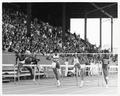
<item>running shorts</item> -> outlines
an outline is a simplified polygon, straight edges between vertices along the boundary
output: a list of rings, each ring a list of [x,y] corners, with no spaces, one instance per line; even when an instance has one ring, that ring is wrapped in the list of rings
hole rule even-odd
[[[81,68],[80,64],[78,63],[77,63],[73,66],[76,67],[79,69]]]
[[[55,68],[60,69],[60,65],[58,61],[54,61],[56,62],[52,62],[52,68]]]

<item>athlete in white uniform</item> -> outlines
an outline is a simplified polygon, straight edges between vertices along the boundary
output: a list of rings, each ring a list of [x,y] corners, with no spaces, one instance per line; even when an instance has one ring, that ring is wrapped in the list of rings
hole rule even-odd
[[[56,68],[60,67],[56,65],[59,63],[59,54],[55,53],[56,54],[53,54],[52,64],[52,68],[55,68],[58,67]]]
[[[55,75],[55,77],[57,81],[57,86],[60,86],[61,82],[60,84],[59,75],[60,74],[61,76],[61,72],[59,60],[59,55],[56,51],[53,55],[52,62],[52,68]],[[58,73],[59,71],[59,74]]]
[[[81,76],[81,80],[80,87],[84,86],[83,85],[83,77],[82,79],[83,76],[81,74],[81,70],[82,72],[81,67],[77,54],[75,54],[75,56],[73,60],[73,62],[75,70],[76,78],[77,84],[78,86],[78,76],[79,72]]]

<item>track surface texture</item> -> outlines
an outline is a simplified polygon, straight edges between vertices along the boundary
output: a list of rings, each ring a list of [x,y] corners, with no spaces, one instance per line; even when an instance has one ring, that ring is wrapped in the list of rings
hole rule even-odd
[[[37,94],[35,95],[40,94],[38,95],[45,94],[102,94],[100,95],[105,94],[115,94],[113,95],[117,94],[117,75],[115,74],[111,74],[109,77],[109,87],[107,88],[105,87],[105,83],[103,77],[101,76],[86,76],[84,80],[84,85],[81,89],[79,86],[76,85],[76,81],[75,77],[65,77],[60,79],[61,83],[61,86],[59,87],[56,86],[56,82],[55,78],[41,79],[37,79],[36,81],[30,80],[22,80],[18,82],[14,83],[15,82],[7,83],[3,83],[2,87],[3,87],[2,93],[5,94]],[[80,77],[79,79],[79,83],[78,85],[80,84]]]

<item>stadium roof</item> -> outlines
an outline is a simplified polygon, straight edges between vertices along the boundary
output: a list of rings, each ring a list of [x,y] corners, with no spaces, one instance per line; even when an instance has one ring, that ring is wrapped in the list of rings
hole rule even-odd
[[[30,3],[31,5],[31,14],[34,19],[36,17],[46,22],[49,22],[54,25],[60,25],[62,24],[63,4],[65,4],[65,10],[67,19],[68,18],[85,18],[85,14],[88,13],[90,14],[87,14],[87,18],[108,18],[108,16],[104,14],[104,12],[100,10],[98,10],[99,8],[103,8],[104,11],[108,14],[114,18],[117,18],[118,17],[117,10],[118,12],[117,6],[118,6],[117,2],[103,2],[105,3],[100,2],[94,3],[96,2],[91,3],[93,2],[89,2],[83,3],[85,2],[78,2],[80,3],[76,2],[77,3],[73,2],[65,2],[67,3],[57,2],[42,3],[38,2],[40,3]],[[29,3],[3,3],[3,7],[6,8],[12,8],[21,10],[25,12],[26,14],[27,4]],[[93,5],[95,4],[96,6]],[[97,5],[97,8],[96,7]]]

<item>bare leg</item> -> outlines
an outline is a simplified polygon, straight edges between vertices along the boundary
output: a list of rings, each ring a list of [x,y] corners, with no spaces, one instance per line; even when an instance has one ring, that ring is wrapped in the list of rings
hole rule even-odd
[[[107,88],[108,86],[108,65],[104,65],[106,66],[103,66],[103,72],[104,78],[106,85]]]
[[[75,72],[76,84],[78,87],[78,69],[76,65],[75,67]]]
[[[57,68],[53,68],[53,71],[55,75],[56,81],[57,79],[58,86],[60,86],[59,76],[57,70]]]
[[[80,77],[81,75],[81,82],[80,87],[82,87],[84,82],[84,70],[85,69],[81,68]]]

